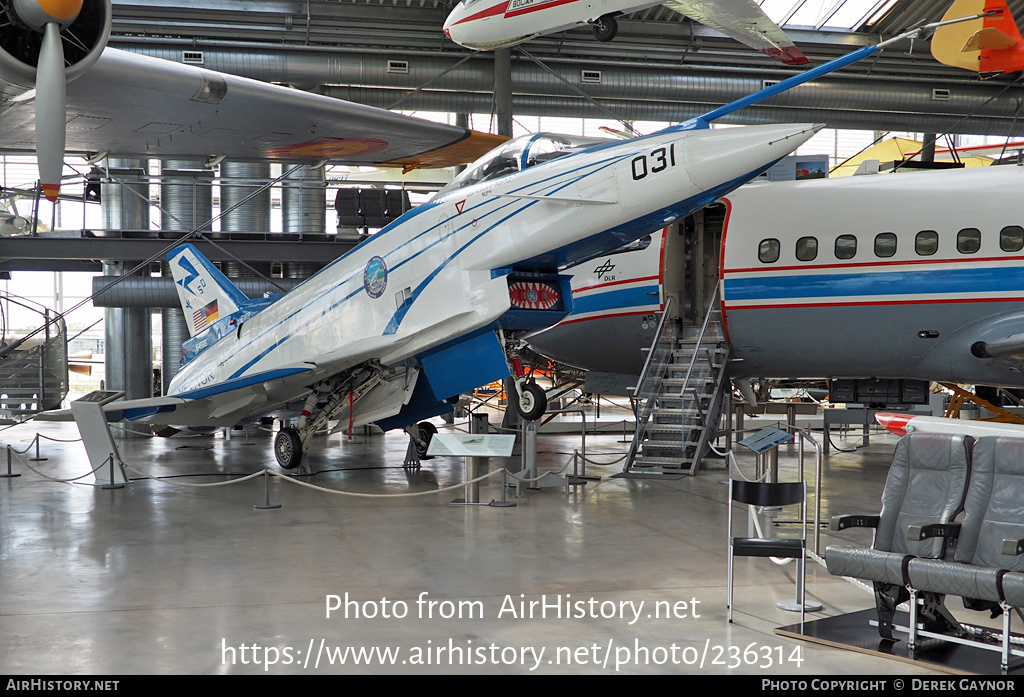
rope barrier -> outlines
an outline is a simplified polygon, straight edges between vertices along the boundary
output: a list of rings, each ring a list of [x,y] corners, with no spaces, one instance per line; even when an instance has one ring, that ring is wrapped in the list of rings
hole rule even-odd
[[[41,438],[56,442],[66,443],[81,442],[83,438],[71,439],[59,439],[48,436],[40,433],[36,433],[35,438]]]
[[[21,457],[19,453],[12,448],[11,450],[18,461],[27,468],[45,479],[56,482],[69,484],[78,483],[77,480],[94,474],[108,463],[105,462],[91,471],[84,474],[78,477],[67,479],[55,478],[45,474],[33,467]]]

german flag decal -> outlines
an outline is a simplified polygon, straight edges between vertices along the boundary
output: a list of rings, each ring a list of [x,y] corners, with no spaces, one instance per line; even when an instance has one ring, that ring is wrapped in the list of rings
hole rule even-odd
[[[209,304],[193,313],[193,322],[196,333],[218,319],[218,304],[216,299]]]

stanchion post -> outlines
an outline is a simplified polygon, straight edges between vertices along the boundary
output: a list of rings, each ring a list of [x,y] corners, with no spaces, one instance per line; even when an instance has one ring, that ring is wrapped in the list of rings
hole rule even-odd
[[[517,506],[517,502],[511,502],[506,500],[506,492],[508,485],[508,470],[503,467],[502,469],[501,482],[501,501],[492,501],[488,504],[492,507],[513,507]]]
[[[7,456],[7,470],[6,474],[0,475],[0,478],[12,478],[19,477],[22,475],[19,473],[12,473],[12,447],[9,445],[6,446]]]
[[[34,439],[36,457],[29,461],[36,462],[41,461],[45,461],[49,458],[40,457],[40,437],[38,433],[36,433]]]
[[[569,486],[578,486],[585,485],[588,480],[586,477],[581,477],[578,472],[579,452],[578,450],[574,450],[573,457],[573,475],[566,478],[566,483],[567,491]]]
[[[272,503],[269,500],[269,484],[270,470],[267,468],[264,469],[265,497],[264,504],[258,504],[254,505],[254,509],[259,510],[267,510],[280,508],[282,504]]]
[[[110,453],[107,462],[109,465],[109,483],[100,486],[103,489],[117,489],[124,488],[126,484],[114,482],[114,466],[115,458],[113,453]]]

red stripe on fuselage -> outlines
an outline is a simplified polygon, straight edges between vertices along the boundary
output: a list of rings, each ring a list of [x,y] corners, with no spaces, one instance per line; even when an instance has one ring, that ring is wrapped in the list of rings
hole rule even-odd
[[[455,23],[456,25],[489,17],[504,13],[510,3],[506,1],[492,6],[475,14],[468,16]]]
[[[842,302],[827,302],[792,304],[770,304],[737,306],[733,305],[727,306],[724,302],[722,308],[732,312],[744,310],[777,309],[797,309],[827,307],[853,307],[905,305],[942,304],[975,303],[1019,302],[1023,299],[1019,297],[993,297],[989,298],[968,298],[917,300],[882,301]]]
[[[620,317],[655,314],[656,311],[649,310],[647,311],[640,311],[620,313],[602,315],[566,320],[556,326],[561,326],[573,323]]]
[[[719,287],[719,292],[720,312],[724,337],[727,345],[730,344],[730,337],[726,312],[726,307],[724,295],[724,285],[726,242],[726,238],[732,207],[731,201],[727,198],[723,198],[719,200],[726,206],[726,213],[723,221],[722,236],[720,244]]]
[[[774,266],[767,264],[760,267],[726,269],[722,274],[745,273],[775,271],[790,271],[855,268],[885,266],[899,266],[929,264],[942,265],[947,264],[984,263],[1004,261],[1020,261],[1024,257],[1018,255],[1014,256],[988,257],[975,257],[967,256],[955,258],[922,259],[826,264],[811,264],[800,266]]]
[[[510,10],[505,13],[506,18],[521,16],[545,9],[565,5],[578,0],[551,0],[553,1],[536,4],[519,9]],[[511,4],[511,2],[506,4]]]
[[[640,282],[654,280],[660,280],[659,276],[646,276],[648,277],[629,278],[621,280],[613,281],[580,288],[573,290],[573,294],[600,288],[608,287],[622,284]]]

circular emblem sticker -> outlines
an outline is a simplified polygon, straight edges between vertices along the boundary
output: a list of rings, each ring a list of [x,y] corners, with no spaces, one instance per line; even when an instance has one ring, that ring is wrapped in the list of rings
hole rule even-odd
[[[373,256],[367,263],[363,273],[364,286],[368,295],[372,298],[377,298],[381,296],[386,288],[387,284],[387,268],[383,259],[378,256]]]

